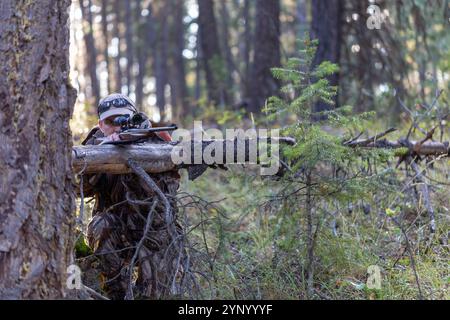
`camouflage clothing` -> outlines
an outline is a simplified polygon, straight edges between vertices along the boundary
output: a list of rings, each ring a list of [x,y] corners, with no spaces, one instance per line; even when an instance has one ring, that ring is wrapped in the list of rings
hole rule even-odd
[[[170,202],[173,222],[171,227],[175,232],[176,236],[171,235],[165,219],[165,208],[162,200],[141,181],[142,178],[134,174],[98,174],[84,176],[83,189],[85,196],[95,196],[95,205],[88,228],[88,241],[95,254],[100,258],[102,272],[106,280],[104,286],[106,292],[112,299],[124,299],[129,279],[128,266],[142,237],[147,218],[151,210],[153,202],[158,201],[153,211],[151,226],[141,249],[138,254],[135,265],[138,269],[134,294],[146,298],[162,298],[171,296],[178,293],[179,289],[177,284],[182,276],[182,267],[184,260],[184,252],[181,248],[182,232],[181,226],[175,222],[177,210],[175,198],[179,184],[179,175],[177,171],[154,174],[149,174]],[[94,128],[82,144],[89,145],[96,144],[96,139],[104,136],[98,128]],[[155,137],[152,142],[162,142],[159,138]]]

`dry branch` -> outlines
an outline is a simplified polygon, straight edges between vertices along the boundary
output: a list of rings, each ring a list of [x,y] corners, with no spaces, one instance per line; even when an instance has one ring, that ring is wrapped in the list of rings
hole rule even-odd
[[[349,146],[356,147],[356,146],[370,148],[379,148],[396,149],[406,147],[412,152],[418,155],[427,156],[450,155],[449,142],[442,142],[428,141],[423,143],[420,141],[409,141],[401,139],[397,141],[390,141],[385,139],[368,141],[368,139],[361,140],[357,140],[352,142]]]
[[[411,157],[408,157],[408,162],[415,173],[415,180],[419,183],[422,196],[423,196],[423,201],[428,214],[430,218],[430,232],[433,233],[436,231],[435,215],[430,196],[429,188],[427,183],[423,176],[422,171],[416,163]]]

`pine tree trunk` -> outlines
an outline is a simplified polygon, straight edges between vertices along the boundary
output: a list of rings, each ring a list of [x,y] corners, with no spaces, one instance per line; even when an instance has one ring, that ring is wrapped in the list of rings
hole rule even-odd
[[[93,33],[93,19],[91,10],[92,4],[91,0],[88,1],[88,6],[85,8],[83,0],[79,0],[79,4],[81,9],[85,27],[84,28],[84,40],[86,48],[87,58],[87,70],[89,75],[91,92],[90,93],[90,98],[92,98],[92,104],[97,106],[100,98],[100,89],[97,74],[97,62],[96,64],[97,56],[97,51],[95,45]]]
[[[230,41],[230,34],[229,30],[230,26],[230,19],[229,12],[227,6],[227,1],[220,1],[221,29],[221,35],[223,56],[225,57],[226,71],[226,76],[225,80],[226,86],[225,88],[227,96],[231,96],[232,91],[233,87],[233,78],[232,76],[235,69],[235,64],[234,66],[233,58],[229,41]]]
[[[296,13],[296,25],[298,38],[302,38],[304,37],[304,33],[309,29],[309,25],[307,22],[307,7],[306,0],[299,0],[298,2],[297,0]]]
[[[209,100],[217,105],[223,106],[228,103],[228,98],[226,94],[225,85],[223,80],[220,74],[224,71],[224,67],[219,45],[216,19],[214,13],[214,5],[212,0],[198,0],[199,11],[198,22],[199,26],[200,42],[202,53],[202,65],[205,72],[208,95]]]
[[[162,121],[165,114],[165,107],[166,103],[165,94],[165,88],[168,81],[167,62],[167,54],[168,30],[166,12],[167,2],[162,2],[154,6],[156,10],[155,15],[155,19],[157,24],[156,33],[157,38],[155,47],[154,48],[154,72],[156,80],[156,96],[157,100],[156,102],[159,109]]]
[[[183,21],[184,13],[184,2],[181,0],[173,0],[171,1],[173,16],[171,35],[172,37],[171,41],[172,45],[171,52],[172,67],[171,78],[171,93],[174,97],[174,104],[173,104],[175,119],[179,119],[183,118],[190,113],[190,107],[187,98],[188,98],[186,80],[186,76],[185,65],[183,56],[184,44],[184,37],[185,33]]]
[[[250,85],[250,74],[251,68],[250,59],[250,55],[252,40],[252,32],[250,12],[250,0],[244,0],[243,18],[245,22],[243,37],[244,37],[243,41],[241,45],[242,55],[244,63],[244,87],[243,96],[248,96],[250,92],[249,83]]]
[[[313,61],[313,66],[317,66],[324,61],[328,61],[339,64],[340,59],[341,37],[341,14],[343,5],[341,0],[317,0],[312,2],[312,13],[311,36],[312,39],[318,39],[319,43],[316,54]],[[315,112],[328,110],[334,107],[320,101],[314,105],[313,110]],[[339,72],[327,78],[332,86],[337,86],[339,82]],[[335,96],[335,106],[337,107],[338,96]]]
[[[132,82],[133,74],[132,76],[133,62],[133,57],[134,59],[133,52],[134,48],[133,47],[133,28],[132,13],[132,9],[131,0],[125,0],[125,30],[126,50],[127,68],[126,66],[127,88],[127,94],[130,94],[131,90]]]
[[[139,32],[141,38],[140,42],[140,46],[138,48],[138,55],[139,73],[136,80],[136,103],[138,107],[140,106],[141,110],[143,110],[144,104],[144,79],[146,75],[147,70],[147,66],[149,62],[149,55],[153,53],[153,58],[155,57],[155,53],[157,49],[156,42],[156,31],[155,24],[156,24],[154,15],[153,2],[150,2],[147,7],[148,13],[149,14],[145,17],[145,21],[141,22],[142,29],[140,33]]]
[[[250,85],[250,104],[248,110],[256,113],[260,112],[267,98],[278,93],[279,83],[273,77],[270,69],[280,65],[280,22],[279,18],[280,12],[280,5],[279,0],[257,0],[256,5],[256,23],[254,37],[254,60],[252,65]]]
[[[201,36],[199,32],[197,32],[196,39],[196,56],[195,61],[196,59],[195,70],[195,83],[194,94],[194,98],[197,104],[201,97],[201,92],[202,74],[202,70],[201,66],[203,61],[203,54],[201,46]]]
[[[135,80],[136,86],[135,90],[136,96],[136,104],[141,111],[142,109],[143,105],[143,97],[144,79],[146,71],[146,66],[148,47],[148,43],[145,36],[148,29],[146,28],[147,24],[143,19],[141,15],[141,11],[142,9],[140,1],[137,1],[135,11],[135,23],[137,23],[137,37],[136,46],[137,58],[138,72]]]
[[[115,91],[121,94],[122,90],[122,68],[120,64],[121,54],[120,45],[121,47],[121,33],[119,27],[121,23],[122,19],[121,14],[121,0],[115,0],[114,2],[115,20],[113,31],[113,35],[117,40],[117,55],[115,58],[115,64],[116,68],[115,77]]]
[[[27,299],[62,298],[66,292],[67,267],[72,261],[75,201],[71,163],[71,135],[69,124],[76,93],[69,83],[69,67],[68,63],[69,45],[68,10],[71,2],[67,0],[50,0],[32,1],[2,0],[0,7],[0,68],[1,72],[0,85],[1,112],[0,117],[0,264],[0,299]]]
[[[103,51],[104,59],[106,63],[107,79],[106,78],[108,94],[109,93],[111,92],[110,62],[109,55],[109,44],[108,23],[107,19],[108,11],[108,4],[107,0],[102,0],[101,5],[102,28],[103,38],[103,47],[104,45]]]

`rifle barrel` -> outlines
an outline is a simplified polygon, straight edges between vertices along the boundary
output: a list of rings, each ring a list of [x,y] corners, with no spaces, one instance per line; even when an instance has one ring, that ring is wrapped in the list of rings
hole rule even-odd
[[[168,126],[166,127],[155,127],[144,129],[129,129],[122,132],[120,133],[132,133],[141,134],[153,132],[168,131],[172,131],[178,129],[177,126]]]

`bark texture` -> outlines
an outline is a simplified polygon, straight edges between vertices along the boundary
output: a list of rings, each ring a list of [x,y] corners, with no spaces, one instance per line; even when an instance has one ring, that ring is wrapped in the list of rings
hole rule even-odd
[[[32,1],[2,0],[0,6],[0,108],[0,299],[27,299],[60,298],[66,294],[67,265],[72,262],[73,232],[75,206],[71,162],[71,150],[72,144],[69,123],[76,94],[68,82],[69,68],[68,63],[69,41],[68,12],[71,1],[67,0],[56,1],[52,0]]]

